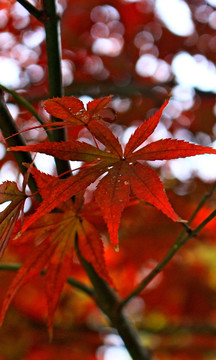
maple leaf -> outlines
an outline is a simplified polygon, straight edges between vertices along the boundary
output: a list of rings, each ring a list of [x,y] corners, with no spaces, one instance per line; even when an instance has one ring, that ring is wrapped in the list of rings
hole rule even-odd
[[[2,257],[12,233],[16,222],[18,218],[20,213],[23,209],[24,203],[27,196],[26,196],[24,192],[19,190],[15,182],[7,181],[0,185],[0,205],[10,200],[10,204],[0,213],[0,257]]]
[[[87,104],[87,110],[86,110],[82,101],[73,96],[69,97],[66,96],[61,98],[53,98],[43,102],[43,106],[48,113],[53,116],[63,120],[67,125],[75,125],[86,126],[88,129],[88,124],[92,121],[97,121],[102,119],[109,122],[113,120],[113,112],[111,115],[104,111],[109,103],[113,95],[109,95],[109,96],[97,99],[92,101]],[[62,122],[55,122],[48,125],[58,125],[62,126]]]
[[[89,129],[89,125],[92,121],[94,123],[100,121],[111,123],[116,120],[116,115],[115,111],[111,108],[107,106],[112,99],[112,95],[111,95],[91,101],[87,105],[87,109],[85,109],[83,102],[77,98],[72,96],[70,97],[64,96],[66,97],[58,98],[58,97],[46,100],[42,104],[43,106],[49,114],[62,120],[56,121],[48,122],[44,124],[30,127],[23,130],[6,138],[5,140],[16,135],[30,130],[44,128],[48,131],[56,127],[60,128],[69,127],[72,125],[74,126],[73,132],[73,136],[77,137],[77,134],[83,126]]]
[[[38,209],[26,225],[26,228],[45,212],[52,210],[59,202],[63,201],[64,197],[68,198],[85,189],[90,183],[95,181],[100,175],[106,174],[100,181],[94,193],[96,201],[101,209],[104,218],[107,224],[111,241],[115,246],[118,242],[118,231],[121,215],[128,202],[131,191],[140,200],[150,203],[174,221],[183,221],[175,212],[169,202],[161,182],[156,172],[147,165],[140,164],[139,160],[166,160],[203,154],[216,154],[216,150],[180,140],[172,139],[164,139],[148,144],[140,149],[136,150],[153,132],[158,124],[163,111],[168,102],[167,100],[158,111],[138,128],[130,138],[123,153],[122,148],[118,140],[107,126],[104,126],[103,122],[93,120],[89,123],[88,127],[92,134],[97,139],[105,146],[106,150],[101,150],[91,145],[84,142],[75,141],[70,141],[63,143],[46,143],[21,147],[11,148],[15,151],[36,151],[57,157],[64,160],[79,160],[87,162],[89,168],[85,167],[75,176],[65,180],[53,179],[55,198],[49,197]]]
[[[53,319],[60,295],[67,278],[71,273],[74,254],[74,244],[76,236],[78,236],[79,247],[83,256],[95,269],[102,278],[112,285],[112,281],[108,274],[105,263],[103,243],[100,236],[92,224],[87,221],[81,211],[77,211],[77,205],[70,200],[58,207],[59,212],[46,214],[29,228],[21,238],[22,242],[30,243],[34,242],[32,251],[30,255],[23,264],[9,288],[4,300],[0,317],[0,322],[3,322],[6,312],[15,294],[21,286],[27,282],[34,276],[40,274],[43,269],[46,269],[45,277],[46,281],[46,293],[48,308],[48,327],[50,335],[52,335],[52,329]],[[86,211],[84,206],[83,211]]]

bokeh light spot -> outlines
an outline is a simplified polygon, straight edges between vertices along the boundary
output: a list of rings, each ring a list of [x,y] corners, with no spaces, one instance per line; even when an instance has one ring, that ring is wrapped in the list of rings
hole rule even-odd
[[[192,34],[194,30],[194,26],[193,22],[191,18],[191,12],[189,7],[185,1],[181,0],[156,0],[155,7],[157,15],[162,21],[166,24],[167,28],[175,34],[181,36],[187,36]]]

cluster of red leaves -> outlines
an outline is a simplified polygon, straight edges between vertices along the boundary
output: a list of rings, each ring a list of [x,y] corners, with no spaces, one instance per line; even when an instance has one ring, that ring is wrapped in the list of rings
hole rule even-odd
[[[59,143],[46,142],[39,144],[12,148],[13,151],[22,151],[41,152],[63,160],[76,160],[84,162],[78,173],[65,179],[45,174],[40,172],[34,168],[30,169],[37,183],[38,190],[43,200],[34,213],[25,219],[21,230],[18,234],[23,241],[30,242],[33,238],[34,250],[24,263],[10,287],[4,301],[1,316],[2,322],[6,311],[16,291],[27,281],[35,275],[46,269],[48,310],[48,326],[51,333],[54,313],[65,281],[71,270],[70,266],[73,259],[74,242],[78,239],[80,251],[85,259],[91,263],[100,276],[111,284],[112,282],[107,272],[103,254],[103,245],[99,234],[86,217],[86,209],[83,203],[83,194],[88,186],[96,181],[100,180],[94,192],[94,197],[108,228],[111,242],[115,247],[118,243],[118,230],[121,216],[124,209],[129,203],[131,196],[135,196],[138,200],[149,203],[161,211],[174,221],[182,221],[172,208],[165,193],[164,188],[156,172],[142,161],[152,160],[166,160],[203,154],[216,154],[216,150],[175,139],[163,139],[143,146],[143,144],[153,132],[158,124],[163,111],[168,101],[151,117],[138,128],[130,138],[124,150],[106,123],[107,117],[106,107],[111,100],[111,96],[91,101],[85,110],[83,103],[74,97],[55,98],[45,102],[44,107],[50,114],[64,121],[55,122],[52,126],[76,126],[88,128],[96,146],[76,140],[72,140]],[[19,214],[20,205],[26,197],[24,193],[19,194],[14,189],[11,199],[8,195],[6,200],[13,200],[15,194],[18,195],[19,201],[14,203]],[[75,203],[70,199],[76,195]],[[12,219],[18,219],[13,214]]]

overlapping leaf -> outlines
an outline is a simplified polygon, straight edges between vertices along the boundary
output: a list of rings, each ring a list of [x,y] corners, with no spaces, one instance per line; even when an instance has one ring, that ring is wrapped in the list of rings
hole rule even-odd
[[[48,113],[58,118],[63,120],[67,123],[70,124],[86,126],[92,121],[94,120],[102,119],[106,120],[106,116],[104,116],[103,111],[107,106],[111,100],[112,96],[103,97],[92,101],[87,104],[87,109],[86,111],[82,101],[73,96],[71,97],[55,98],[47,100],[42,104]]]
[[[0,214],[0,258],[4,252],[13,231],[16,222],[18,218],[20,213],[23,208],[26,197],[25,193],[19,190],[15,182],[7,181],[0,185],[0,204],[10,201],[10,203]]]
[[[85,109],[83,102],[77,98],[72,96],[72,97],[53,98],[43,102],[43,106],[49,114],[57,118],[57,121],[50,122],[28,128],[19,132],[19,134],[33,129],[43,128],[47,129],[46,131],[50,130],[57,127],[63,128],[73,126],[72,132],[76,138],[79,131],[83,126],[89,129],[90,125],[95,126],[93,123],[97,123],[99,121],[111,123],[116,119],[116,115],[115,111],[111,108],[107,106],[112,99],[112,95],[111,95],[91,101],[87,105],[87,109]],[[17,134],[11,136],[18,135]]]
[[[77,141],[73,141],[64,143],[47,143],[22,147],[12,148],[16,151],[36,151],[45,153],[59,158],[65,160],[81,160],[86,162],[89,167],[85,167],[75,176],[66,180],[53,180],[53,190],[54,197],[52,201],[52,194],[42,204],[26,225],[26,228],[37,219],[45,213],[57,206],[58,202],[62,202],[65,195],[68,200],[69,197],[86,188],[89,184],[97,179],[100,175],[105,174],[105,176],[98,185],[95,191],[95,198],[101,210],[109,230],[111,241],[115,246],[118,242],[118,228],[122,212],[129,201],[130,190],[139,199],[150,203],[174,221],[182,221],[173,209],[167,198],[162,184],[157,174],[149,167],[138,162],[140,160],[159,160],[174,159],[208,153],[209,154],[216,154],[216,150],[209,147],[205,147],[180,140],[166,139],[153,142],[136,151],[152,133],[155,129],[160,119],[163,109],[167,104],[167,100],[162,107],[153,116],[138,127],[127,143],[124,153],[118,140],[113,134],[108,127],[104,126],[103,122],[92,120],[89,124],[89,129],[95,137],[105,146],[106,150],[101,150],[91,145]]]
[[[75,237],[78,236],[79,246],[81,253],[86,260],[90,262],[100,276],[109,283],[112,283],[107,271],[104,258],[104,252],[102,240],[96,230],[85,218],[82,213],[76,211],[76,205],[69,201],[60,206],[60,212],[52,213],[45,215],[26,231],[22,238],[22,242],[32,243],[34,241],[32,253],[26,260],[13,281],[7,293],[4,301],[0,318],[0,322],[2,322],[12,299],[19,288],[34,276],[40,274],[43,269],[46,268],[46,291],[48,307],[48,327],[51,335],[52,331],[53,318],[62,289],[67,278],[71,273],[74,251],[74,245]]]

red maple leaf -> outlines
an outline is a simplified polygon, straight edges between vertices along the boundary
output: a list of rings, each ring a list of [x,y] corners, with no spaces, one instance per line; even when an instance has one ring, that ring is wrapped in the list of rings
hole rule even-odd
[[[99,120],[105,123],[106,122],[110,123],[116,120],[116,112],[111,108],[107,106],[112,99],[112,95],[111,95],[91,101],[87,105],[87,109],[85,109],[83,102],[77,98],[72,96],[70,97],[55,98],[49,99],[41,103],[49,114],[60,120],[49,122],[42,125],[38,125],[30,128],[26,128],[25,130],[19,131],[19,134],[31,130],[41,128],[47,129],[47,131],[57,127],[62,128],[73,126],[73,135],[78,135],[77,134],[81,128],[85,127],[89,130],[89,123],[92,121],[97,121]],[[6,138],[5,140],[18,134],[18,133]]]
[[[4,300],[0,317],[0,323],[3,322],[6,312],[14,296],[20,287],[30,280],[34,276],[40,274],[42,270],[46,269],[45,277],[46,281],[46,293],[48,308],[48,328],[51,336],[52,330],[53,319],[60,295],[67,278],[71,273],[74,254],[74,248],[75,238],[78,237],[79,247],[83,256],[94,268],[97,273],[106,281],[112,285],[112,281],[109,276],[105,264],[103,243],[100,236],[95,228],[84,216],[85,207],[81,210],[78,209],[79,201],[74,203],[70,200],[58,207],[58,212],[47,214],[33,224],[22,236],[21,241],[30,244],[33,242],[33,247],[31,253],[18,272],[7,292]],[[43,175],[43,182],[46,176],[49,181],[49,175]]]
[[[103,111],[107,106],[111,100],[112,95],[91,101],[87,105],[87,109],[85,109],[83,102],[77,98],[72,96],[71,97],[53,98],[42,103],[47,112],[55,117],[64,120],[69,126],[70,124],[86,126],[93,120],[103,119],[110,121],[110,117],[108,120],[106,112]]]
[[[103,174],[106,174],[100,181],[94,193],[96,201],[101,209],[104,218],[107,224],[111,241],[115,246],[118,242],[118,231],[121,214],[128,202],[131,191],[138,199],[150,203],[174,221],[182,221],[172,208],[165,193],[164,188],[158,176],[154,170],[147,165],[143,165],[140,161],[146,160],[165,160],[198,155],[207,153],[210,154],[216,154],[216,150],[180,140],[170,139],[163,139],[149,144],[138,150],[137,149],[153,132],[158,124],[163,111],[168,102],[166,101],[156,114],[143,123],[134,133],[130,138],[123,153],[122,148],[118,140],[107,126],[99,120],[92,119],[88,124],[88,128],[96,139],[97,139],[104,145],[106,149],[102,150],[84,142],[75,141],[71,141],[59,143],[46,143],[21,147],[11,148],[15,151],[36,151],[51,155],[64,160],[79,160],[84,161],[88,164],[75,176],[64,180],[60,180],[53,177],[49,185],[53,190],[50,195],[39,207],[36,212],[23,227],[23,231],[45,213],[49,212],[61,202],[65,201],[78,192],[83,190]]]

